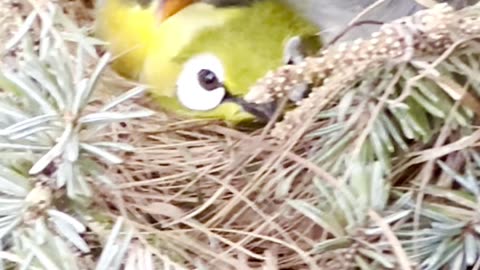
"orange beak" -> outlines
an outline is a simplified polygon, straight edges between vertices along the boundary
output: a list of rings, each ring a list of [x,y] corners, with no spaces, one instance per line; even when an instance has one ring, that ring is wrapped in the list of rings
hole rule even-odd
[[[178,12],[189,5],[197,1],[198,0],[161,0],[160,11],[161,21],[164,21]]]

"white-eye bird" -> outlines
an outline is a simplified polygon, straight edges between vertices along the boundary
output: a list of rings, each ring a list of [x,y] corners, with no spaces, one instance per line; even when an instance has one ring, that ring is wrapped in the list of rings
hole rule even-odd
[[[255,118],[269,119],[275,108],[274,104],[255,105],[245,102],[242,98],[253,84],[270,70],[289,62],[297,62],[306,54],[314,53],[322,43],[328,43],[347,27],[348,23],[364,9],[371,5],[370,10],[357,19],[384,22],[410,14],[421,8],[417,2],[433,2],[433,0],[339,0],[335,1],[329,0],[97,0],[96,34],[109,43],[108,48],[116,58],[113,66],[122,75],[149,85],[154,98],[164,109],[188,116],[221,119],[234,123]],[[342,39],[346,40],[364,36],[378,28],[378,24],[357,26],[343,34]],[[472,0],[450,0],[449,3],[460,6]]]
[[[256,81],[268,72],[289,61],[285,58],[284,47],[293,37],[314,36],[319,32],[317,26],[282,2],[275,0],[247,1],[229,1],[218,4],[184,0],[157,1],[153,0],[102,0],[97,7],[96,34],[109,43],[108,48],[116,58],[112,66],[121,74],[151,86],[151,93],[163,108],[181,114],[194,117],[222,119],[233,124],[256,117],[266,119],[273,113],[273,106],[247,104],[242,98]]]

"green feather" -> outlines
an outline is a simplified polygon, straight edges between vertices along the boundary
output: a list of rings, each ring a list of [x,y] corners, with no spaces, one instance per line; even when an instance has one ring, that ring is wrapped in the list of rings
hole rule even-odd
[[[175,58],[180,64],[195,55],[203,53],[213,53],[222,61],[226,72],[226,85],[231,93],[235,95],[244,95],[254,83],[268,72],[283,64],[283,53],[286,42],[291,38],[298,35],[312,35],[318,33],[318,28],[293,10],[278,1],[266,0],[256,2],[248,7],[244,7],[245,11],[234,17],[221,26],[208,28],[199,33]]]

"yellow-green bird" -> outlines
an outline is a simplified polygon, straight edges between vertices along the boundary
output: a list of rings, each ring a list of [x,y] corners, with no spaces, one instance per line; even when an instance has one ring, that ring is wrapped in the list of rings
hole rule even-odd
[[[108,48],[116,58],[113,67],[122,75],[149,85],[153,96],[165,110],[192,117],[221,119],[231,123],[236,123],[257,118],[268,119],[273,112],[274,106],[248,104],[242,98],[252,85],[269,71],[294,59],[288,58],[298,56],[296,52],[288,53],[287,44],[298,44],[291,41],[303,36],[316,36],[318,27],[279,0],[237,1],[224,1],[220,3],[204,2],[192,0],[102,0],[98,3],[96,32],[99,37],[108,42]]]

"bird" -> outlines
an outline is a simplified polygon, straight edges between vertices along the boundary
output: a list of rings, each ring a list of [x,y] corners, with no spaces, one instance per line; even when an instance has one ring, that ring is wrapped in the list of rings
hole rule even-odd
[[[184,116],[196,118],[219,119],[234,124],[247,121],[267,121],[275,110],[275,104],[266,104],[260,105],[247,103],[243,98],[253,84],[270,70],[285,64],[292,63],[293,59],[287,59],[288,55],[297,57],[300,53],[300,43],[298,53],[289,53],[284,50],[292,40],[313,40],[309,37],[316,37],[319,30],[317,25],[282,1],[274,0],[248,1],[207,2],[191,0],[102,0],[97,5],[95,33],[107,43],[107,48],[113,56],[112,68],[122,75],[148,85],[153,100],[166,110]],[[318,48],[322,46],[319,38],[315,43]]]
[[[322,47],[338,41],[347,41],[367,36],[378,28],[380,24],[415,12],[423,8],[416,0],[337,0],[181,0],[97,0],[95,34],[107,43],[107,48],[114,57],[112,66],[119,74],[148,85],[152,99],[164,109],[183,116],[196,118],[218,119],[234,124],[247,121],[268,121],[274,114],[278,104],[252,104],[245,101],[244,97],[252,85],[269,71],[286,64],[298,64],[305,57],[316,54]],[[378,23],[360,25],[345,31],[354,19]],[[458,7],[466,4],[471,0],[450,0],[449,3]],[[298,99],[308,94],[308,86],[302,86]],[[365,8],[369,11],[358,16]]]

